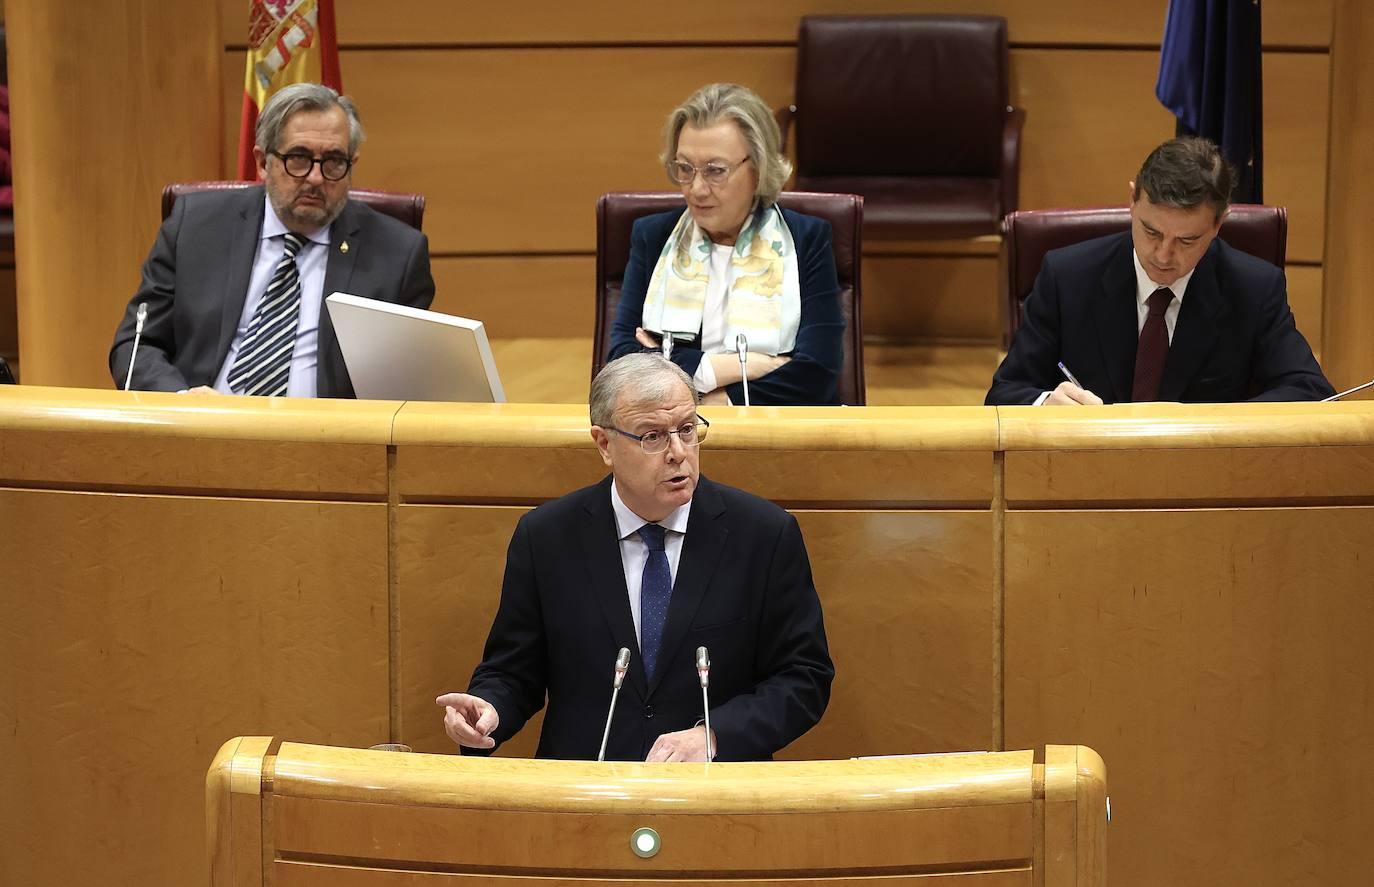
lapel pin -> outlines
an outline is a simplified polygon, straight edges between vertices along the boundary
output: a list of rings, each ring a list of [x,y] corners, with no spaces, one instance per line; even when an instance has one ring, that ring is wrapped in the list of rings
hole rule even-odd
[[[342,254],[347,254],[349,250],[349,245],[347,241],[343,241],[340,245],[339,249]]]

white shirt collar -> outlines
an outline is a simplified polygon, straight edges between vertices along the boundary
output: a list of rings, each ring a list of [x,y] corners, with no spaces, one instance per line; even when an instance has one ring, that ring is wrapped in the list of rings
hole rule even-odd
[[[1150,279],[1134,249],[1132,250],[1137,286],[1137,298],[1138,306],[1145,306],[1150,295],[1154,293],[1161,285]],[[1188,272],[1168,286],[1181,306],[1187,286],[1196,270],[1196,266]]]
[[[265,204],[264,221],[259,240],[265,240],[273,237],[282,236],[290,232],[280,219],[272,205],[269,196],[264,195]],[[309,241],[326,246],[330,245],[329,226],[327,225],[307,235]]]
[[[611,499],[617,526],[618,539],[623,540],[632,535],[637,533],[640,528],[649,522],[632,511],[624,502],[619,493],[614,478],[611,487]],[[666,529],[682,534],[686,532],[691,505],[690,501],[675,509],[657,523]]]

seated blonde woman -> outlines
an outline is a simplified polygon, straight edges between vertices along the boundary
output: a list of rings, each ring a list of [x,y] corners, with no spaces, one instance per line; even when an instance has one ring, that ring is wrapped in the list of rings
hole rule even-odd
[[[743,403],[741,367],[735,349],[737,334],[745,334],[749,352],[746,368],[751,403],[762,405],[835,405],[844,327],[829,222],[779,207],[776,201],[792,167],[779,150],[780,132],[768,106],[748,88],[732,84],[711,84],[699,90],[670,114],[665,128],[663,161],[670,179],[681,188],[688,207],[636,220],[611,342],[611,360],[639,350],[658,348],[665,333],[675,333],[671,358],[689,374],[705,403]]]

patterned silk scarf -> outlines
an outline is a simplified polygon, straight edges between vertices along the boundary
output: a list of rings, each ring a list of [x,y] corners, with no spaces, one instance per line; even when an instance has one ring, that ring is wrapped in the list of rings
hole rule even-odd
[[[732,254],[727,291],[724,341],[729,351],[738,333],[745,333],[750,351],[775,355],[793,351],[800,322],[800,298],[798,264],[793,239],[778,205],[764,208],[757,205],[738,237]],[[667,331],[691,333],[701,331],[710,267],[711,241],[694,221],[690,211],[685,211],[664,245],[651,277],[643,306],[643,327],[657,333]]]

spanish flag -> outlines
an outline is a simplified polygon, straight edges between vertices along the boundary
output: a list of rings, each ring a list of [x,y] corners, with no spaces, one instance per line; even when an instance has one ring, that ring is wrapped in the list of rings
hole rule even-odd
[[[270,96],[283,87],[296,82],[318,82],[342,92],[333,0],[250,0],[247,56],[238,163],[239,178],[246,180],[256,180],[256,166],[253,155],[257,117]]]

